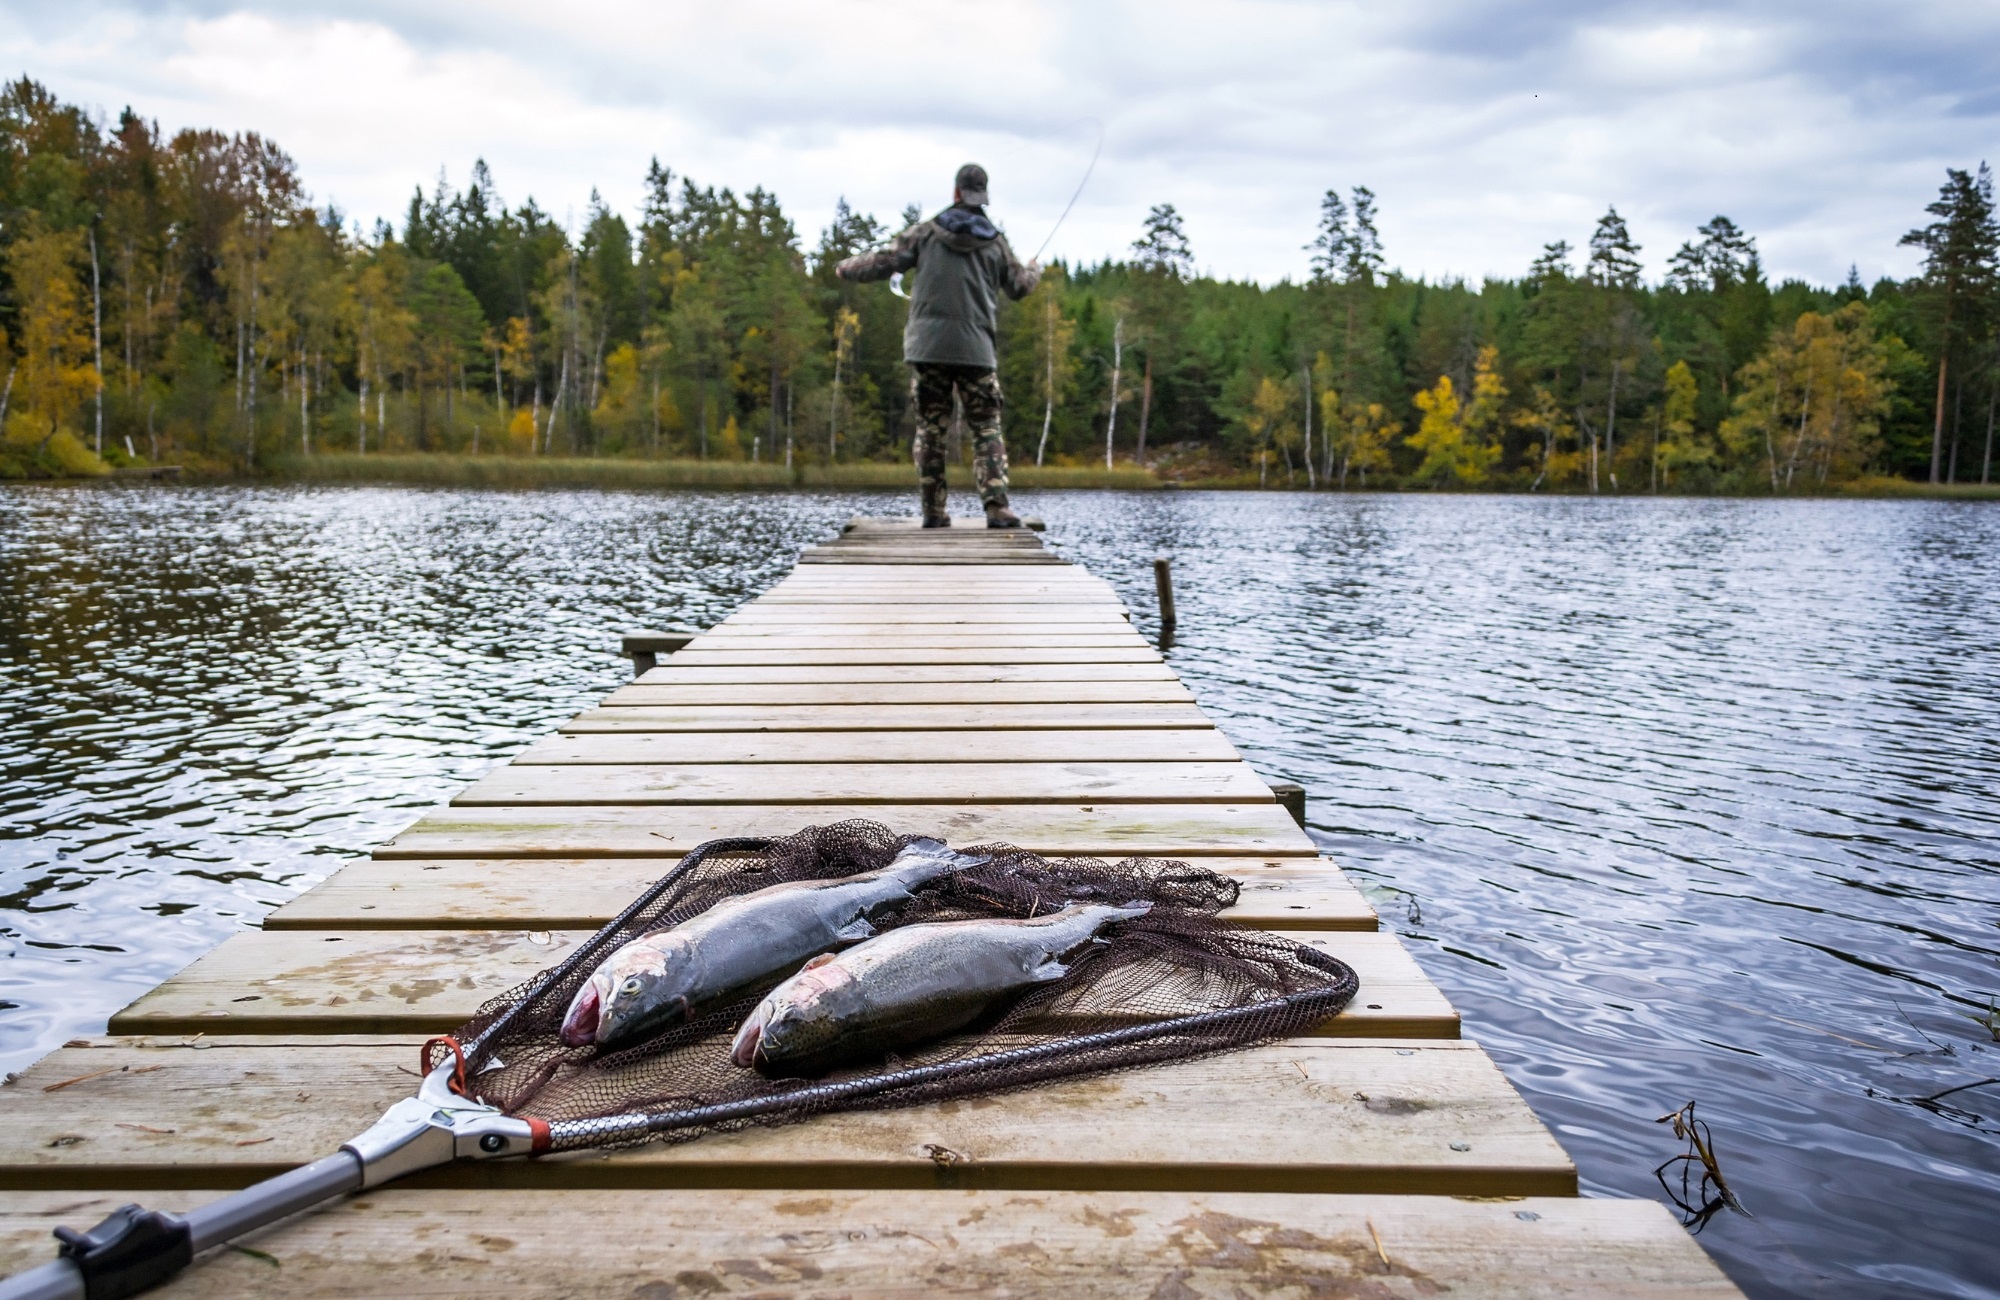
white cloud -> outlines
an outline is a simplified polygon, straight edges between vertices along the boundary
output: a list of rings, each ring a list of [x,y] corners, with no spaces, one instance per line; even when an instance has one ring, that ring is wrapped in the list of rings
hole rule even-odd
[[[1102,122],[1105,158],[1051,251],[1084,261],[1123,252],[1149,204],[1171,200],[1185,212],[1200,262],[1220,274],[1269,280],[1302,273],[1321,190],[1367,183],[1379,193],[1390,261],[1427,276],[1516,274],[1547,240],[1581,241],[1609,202],[1629,218],[1655,272],[1697,222],[1724,211],[1757,236],[1773,274],[1836,281],[1853,260],[1866,276],[1910,270],[1913,256],[1895,246],[1950,166],[1970,166],[1994,145],[2000,5],[1788,3],[1720,7],[1572,0],[1533,7],[1437,0],[1388,8],[1348,3],[943,3],[541,4],[306,4],[1,6],[0,56],[64,97],[114,112],[126,103],[166,125],[261,131],[293,152],[310,189],[361,219],[399,218],[413,188],[487,158],[507,198],[580,215],[592,187],[629,212],[650,156],[704,182],[775,190],[810,240],[838,196],[887,218],[909,202],[942,203],[956,164],[975,157],[993,172],[996,210],[1027,249],[1039,243],[1080,176]]]

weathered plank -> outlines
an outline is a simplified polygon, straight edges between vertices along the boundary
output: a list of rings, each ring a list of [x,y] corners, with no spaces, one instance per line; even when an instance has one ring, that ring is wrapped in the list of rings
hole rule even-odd
[[[1480,1202],[1435,1197],[1260,1193],[1094,1192],[679,1190],[462,1190],[394,1187],[371,1192],[261,1234],[249,1243],[267,1258],[224,1251],[154,1294],[165,1300],[264,1300],[277,1279],[297,1299],[457,1294],[476,1276],[479,1291],[516,1300],[561,1300],[580,1295],[656,1298],[742,1295],[929,1300],[933,1297],[1061,1296],[1069,1300],[1124,1300],[1128,1298],[1477,1296],[1484,1300],[1740,1300],[1740,1294],[1662,1207],[1650,1201],[1540,1197]],[[221,1193],[208,1190],[118,1193],[20,1192],[0,1197],[0,1269],[27,1268],[50,1258],[52,1225],[88,1226],[128,1200],[183,1213]],[[645,1225],[618,1238],[618,1249],[578,1249],[618,1223]]]
[[[1123,602],[1110,590],[1095,591],[1079,588],[1056,589],[1047,584],[1019,585],[1000,592],[979,584],[963,583],[924,589],[907,583],[863,588],[849,583],[817,591],[797,589],[772,589],[755,602],[760,609],[796,605],[820,607],[842,607],[852,605],[898,605],[921,604],[956,605],[1001,603],[1012,604],[1058,604],[1076,608],[1096,608],[1116,614],[1126,609]]]
[[[523,808],[445,808],[430,813],[375,851],[378,858],[609,857],[675,857],[714,837],[784,836],[807,826],[864,818],[905,832],[937,835],[954,844],[1002,842],[1040,853],[1100,856],[1317,856],[1316,846],[1278,804],[1237,804],[812,805]]]
[[[647,671],[632,684],[643,687],[851,683],[925,684],[954,683],[1064,682],[1179,682],[1175,672],[1162,662],[1097,662],[1012,664],[976,662],[897,664],[862,663],[717,665],[710,663],[682,666],[677,655],[666,664]]]
[[[803,565],[839,564],[904,566],[913,562],[909,553],[889,548],[813,548],[800,553],[799,563]],[[923,558],[919,561],[927,566],[990,565],[1064,565],[1069,562],[1051,554],[1016,554],[988,556],[983,554],[953,555],[937,555]]]
[[[866,645],[842,644],[836,638],[812,649],[714,648],[681,650],[671,658],[674,669],[712,668],[854,666],[986,665],[995,666],[1040,665],[1122,665],[1163,663],[1160,653],[1147,646],[1057,647],[977,647],[916,646],[886,641]]]
[[[447,1032],[470,1018],[484,1002],[558,962],[591,931],[447,930],[241,931],[112,1017],[110,1031],[117,1034],[414,1034]],[[1361,980],[1361,991],[1346,1010],[1313,1032],[1340,1037],[1451,1038],[1460,1030],[1456,1014],[1391,933],[1299,931],[1282,936],[1321,949],[1353,966]]]
[[[604,924],[676,865],[674,859],[527,859],[449,860],[429,861],[354,861],[264,918],[264,930],[435,929],[464,928],[523,930],[593,929]],[[1225,919],[1253,929],[1371,931],[1377,927],[1376,915],[1356,888],[1329,861],[1205,859],[1202,864],[1239,880],[1240,901],[1222,914]]]
[[[1124,611],[1110,604],[1006,604],[994,602],[964,605],[920,604],[790,605],[754,603],[741,607],[722,622],[732,626],[802,623],[830,627],[844,623],[876,624],[903,623],[915,625],[1020,621],[1047,625],[1068,624],[1092,624],[1117,629],[1126,622]]]
[[[893,763],[668,765],[662,764],[504,765],[490,772],[451,799],[454,807],[628,806],[758,804],[903,804],[919,802],[993,805],[1088,801],[1127,804],[1248,803],[1274,799],[1270,789],[1246,763],[1238,762]]]
[[[590,709],[562,725],[565,734],[690,731],[779,732],[793,734],[824,731],[856,732],[1064,729],[1179,729],[1212,727],[1210,719],[1192,704],[843,704],[640,706]]]
[[[922,704],[967,705],[1048,704],[1191,704],[1194,696],[1176,680],[1153,681],[1032,681],[911,683],[801,683],[797,684],[663,685],[635,684],[620,688],[601,702],[607,708],[644,705],[859,705],[882,706]]]
[[[1075,633],[1061,630],[1029,629],[1025,632],[992,632],[980,625],[955,625],[944,628],[913,631],[903,625],[888,629],[858,630],[845,627],[836,639],[806,628],[718,628],[699,635],[682,653],[786,650],[810,651],[828,648],[867,648],[877,644],[895,648],[986,649],[1060,649],[1149,648],[1152,644],[1135,630]]]
[[[1241,757],[1221,732],[1207,727],[1178,730],[1120,730],[932,731],[797,734],[717,733],[556,734],[538,741],[513,760],[516,765],[629,764],[790,764],[989,762],[1229,762]]]
[[[1445,1195],[1573,1195],[1573,1165],[1481,1050],[1462,1040],[1420,1042],[1288,1039],[1216,1057],[1046,1086],[971,1102],[819,1116],[804,1124],[713,1135],[681,1145],[462,1166],[421,1176],[418,1185],[989,1188],[1421,1193]],[[53,1052],[24,1073],[0,1136],[0,1186],[14,1189],[235,1186],[329,1153],[415,1088],[409,1039],[374,1047],[297,1045],[273,1039],[221,1040],[207,1050],[118,1044]],[[46,1085],[101,1070],[110,1072],[51,1095]]]

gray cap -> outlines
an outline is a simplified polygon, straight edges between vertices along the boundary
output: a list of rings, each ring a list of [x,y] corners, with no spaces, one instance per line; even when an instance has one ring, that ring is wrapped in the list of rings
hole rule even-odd
[[[987,189],[988,179],[986,171],[978,164],[969,163],[962,166],[956,174],[954,186],[959,195],[959,201],[966,205],[984,207],[988,201]]]

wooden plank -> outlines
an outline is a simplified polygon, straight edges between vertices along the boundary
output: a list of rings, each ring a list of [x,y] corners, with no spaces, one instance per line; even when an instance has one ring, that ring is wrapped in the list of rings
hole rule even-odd
[[[535,931],[462,929],[238,932],[110,1019],[113,1034],[422,1034],[447,1032],[469,1019],[483,1003],[559,961],[592,933],[588,930]],[[1311,1032],[1338,1037],[1453,1038],[1459,1033],[1459,1018],[1393,935],[1386,932],[1297,931],[1280,936],[1328,952],[1355,968],[1362,988],[1349,1008]]]
[[[609,857],[675,857],[714,837],[784,836],[808,826],[861,818],[907,832],[933,834],[956,844],[1008,843],[1034,852],[1094,856],[1317,856],[1317,848],[1279,804],[1133,805],[1129,804],[664,806],[660,807],[445,808],[430,813],[375,851],[378,858]]]
[[[862,705],[1157,704],[1193,704],[1192,694],[1178,681],[1033,681],[910,683],[826,683],[715,685],[627,685],[601,701],[608,708],[648,705],[735,705],[739,706]]]
[[[288,1222],[248,1243],[269,1259],[224,1250],[153,1294],[165,1300],[265,1300],[281,1275],[284,1292],[304,1300],[332,1297],[448,1295],[468,1288],[517,1300],[565,1300],[574,1296],[688,1297],[744,1294],[922,1300],[951,1296],[1061,1296],[1068,1300],[1258,1296],[1314,1297],[1477,1296],[1484,1300],[1740,1300],[1741,1295],[1662,1206],[1649,1201],[1542,1197],[1479,1202],[1432,1197],[1261,1193],[905,1191],[670,1190],[471,1190],[391,1187]],[[20,1192],[0,1197],[0,1269],[19,1270],[49,1259],[53,1224],[87,1227],[129,1200],[184,1213],[220,1192],[120,1189],[116,1193]],[[618,1223],[645,1225],[617,1238],[617,1249],[578,1249]]]
[[[907,559],[899,563],[893,562],[871,566],[862,572],[850,575],[838,571],[794,569],[785,581],[807,582],[822,581],[832,583],[852,581],[887,583],[908,578],[948,582],[952,576],[942,570],[941,566],[923,561]],[[1063,567],[1034,572],[1023,570],[1010,572],[1004,568],[992,575],[983,575],[980,581],[1059,581],[1076,580],[1088,582],[1104,582],[1087,570],[1062,562]]]
[[[1062,650],[1117,649],[1150,649],[1153,644],[1134,631],[1072,635],[1020,635],[968,631],[963,624],[946,629],[913,633],[899,627],[892,632],[855,636],[845,629],[837,640],[796,628],[775,633],[758,630],[730,629],[701,635],[677,654],[733,654],[783,651],[798,654],[826,649],[830,644],[839,649],[868,649],[877,646],[890,649],[1011,650],[1053,649]]]
[[[1120,729],[1175,729],[1212,727],[1210,719],[1192,704],[1111,703],[1107,704],[1064,704],[899,704],[626,706],[585,711],[562,725],[563,733],[625,733],[681,731],[798,733],[824,731],[887,732],[905,730],[1008,730],[1089,728],[1101,731]]]
[[[1073,608],[1092,608],[1105,613],[1122,614],[1127,607],[1113,592],[1087,593],[1078,590],[1056,591],[1014,588],[1001,593],[977,584],[962,583],[923,591],[906,585],[858,590],[847,588],[818,592],[774,590],[765,594],[753,603],[759,608],[806,606],[814,608],[840,608],[852,605],[986,605],[999,601],[1012,605],[1058,605]]]
[[[479,859],[420,861],[354,861],[264,918],[264,930],[473,929],[543,930],[594,929],[606,923],[675,865],[676,859]],[[1358,890],[1331,863],[1281,859],[1206,859],[1202,864],[1238,879],[1242,890],[1238,904],[1221,914],[1228,921],[1251,928],[1294,931],[1373,931],[1377,917]]]
[[[841,644],[836,641],[814,649],[685,649],[674,654],[669,662],[674,670],[700,668],[877,666],[1016,665],[1162,664],[1161,654],[1148,646],[1023,648],[914,646],[885,642],[873,648]]]
[[[918,604],[795,605],[751,603],[740,608],[723,621],[723,625],[740,626],[753,624],[798,623],[829,627],[839,623],[884,624],[892,623],[929,624],[1020,621],[1042,624],[1090,624],[1124,631],[1125,611],[1109,604],[1014,604],[984,603],[968,605]]]
[[[1034,730],[1015,732],[914,731],[855,734],[825,733],[788,734],[720,733],[560,734],[543,738],[513,760],[518,765],[626,764],[831,764],[855,762],[925,763],[944,762],[1230,762],[1241,757],[1223,734],[1211,727],[1180,730]]]
[[[1013,556],[945,556],[938,554],[913,559],[908,552],[883,548],[856,548],[849,550],[807,550],[798,556],[799,564],[892,564],[902,566],[916,562],[930,566],[945,566],[949,564],[991,564],[997,568],[1003,564],[1068,564],[1068,560],[1045,554],[1017,554]]]
[[[907,645],[941,644],[984,645],[1006,637],[1037,645],[1152,644],[1129,624],[1105,625],[1062,624],[1046,625],[1009,622],[988,622],[933,625],[892,624],[879,626],[843,624],[836,634],[814,624],[721,624],[701,634],[689,648],[701,648],[806,642],[821,647],[829,644],[862,647],[874,644]]]
[[[678,656],[638,677],[633,684],[646,687],[847,683],[1082,683],[1105,682],[1131,683],[1178,682],[1177,674],[1163,662],[1011,664],[965,663],[874,664],[864,663],[750,665],[735,667],[704,664],[680,666]]]
[[[833,568],[800,572],[766,590],[759,600],[838,600],[853,596],[878,596],[885,603],[907,603],[910,598],[943,598],[958,602],[1019,597],[1030,603],[1039,603],[1046,597],[1092,602],[1122,602],[1117,588],[1102,580],[1077,576],[1080,571],[1039,568],[982,575],[975,584],[949,567],[932,573],[907,572],[884,576],[880,566],[865,568]]]
[[[1221,1056],[1047,1086],[967,1103],[824,1115],[802,1124],[711,1135],[686,1144],[458,1166],[423,1175],[418,1185],[989,1188],[1421,1193],[1441,1195],[1574,1195],[1574,1166],[1482,1051],[1469,1042],[1288,1039]],[[332,1152],[415,1088],[409,1039],[390,1040],[377,1047],[300,1045],[272,1039],[222,1039],[206,1050],[117,1044],[55,1051],[24,1072],[0,1135],[0,1187],[23,1189],[239,1185]],[[52,1095],[45,1085],[101,1070],[110,1072]]]
[[[759,804],[781,801],[793,804],[1009,804],[1090,801],[1107,804],[1253,803],[1275,799],[1269,788],[1245,762],[1079,762],[1059,763],[1014,762],[666,765],[662,764],[504,765],[486,774],[451,800],[453,807],[629,806]]]

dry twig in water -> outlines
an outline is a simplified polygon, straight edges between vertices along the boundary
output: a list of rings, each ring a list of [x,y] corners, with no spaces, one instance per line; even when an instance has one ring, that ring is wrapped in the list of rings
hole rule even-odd
[[[1655,1122],[1672,1124],[1674,1135],[1688,1143],[1688,1151],[1669,1159],[1656,1168],[1655,1175],[1669,1198],[1682,1214],[1683,1225],[1698,1233],[1712,1217],[1726,1207],[1753,1218],[1728,1186],[1719,1166],[1708,1125],[1695,1117],[1695,1102],[1691,1101],[1680,1109],[1660,1118]],[[1668,1171],[1678,1166],[1678,1192],[1669,1179]]]

